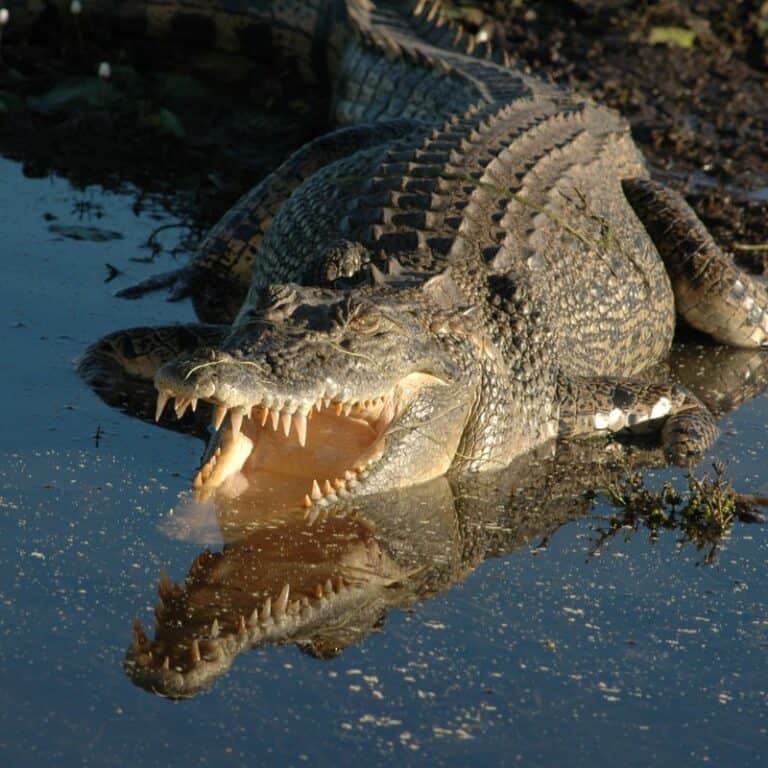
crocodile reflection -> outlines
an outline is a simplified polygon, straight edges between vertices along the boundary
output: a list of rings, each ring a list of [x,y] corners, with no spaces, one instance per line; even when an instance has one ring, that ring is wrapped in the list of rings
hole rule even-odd
[[[267,510],[247,488],[238,494],[217,493],[211,502],[225,546],[221,552],[204,551],[193,561],[183,585],[175,585],[166,574],[159,579],[155,637],[151,640],[137,621],[124,665],[135,684],[171,698],[194,697],[228,670],[238,655],[255,646],[293,644],[312,656],[329,659],[381,627],[389,610],[406,608],[446,590],[463,579],[488,557],[504,555],[534,540],[544,539],[561,525],[587,512],[589,503],[585,492],[616,477],[616,443],[593,442],[555,444],[522,458],[501,472],[455,478],[443,477],[410,489],[337,504],[315,520],[302,509]],[[720,416],[764,388],[768,355],[688,346],[678,351],[671,366],[674,373]],[[633,453],[635,464],[663,464],[662,451],[651,446]]]

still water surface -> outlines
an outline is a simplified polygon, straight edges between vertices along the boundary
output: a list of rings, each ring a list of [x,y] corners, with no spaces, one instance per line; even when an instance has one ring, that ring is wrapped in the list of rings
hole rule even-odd
[[[587,557],[595,538],[594,521],[580,519],[562,526],[543,548],[532,543],[479,566],[465,581],[408,611],[390,611],[384,628],[330,661],[316,661],[293,647],[260,649],[241,656],[211,690],[189,701],[168,701],[134,687],[121,668],[134,616],[150,617],[161,567],[180,581],[202,546],[168,535],[175,508],[200,457],[200,441],[142,423],[106,406],[77,379],[73,366],[86,346],[104,333],[126,326],[192,320],[191,308],[156,298],[131,303],[113,298],[113,289],[171,264],[141,265],[131,261],[153,228],[170,220],[159,205],[134,215],[132,191],[75,190],[63,179],[25,179],[18,164],[0,159],[0,223],[3,278],[0,282],[0,343],[3,359],[4,412],[0,452],[0,763],[23,766],[279,765],[402,764],[573,766],[701,765],[762,766],[768,758],[768,533],[763,526],[736,525],[713,566],[671,532],[652,544],[644,534],[615,538],[598,557]],[[730,460],[729,476],[743,492],[768,493],[768,398],[762,394],[728,417],[714,455]],[[120,239],[77,241],[51,230],[51,226],[90,226],[122,234]],[[128,274],[106,285],[107,262]]]

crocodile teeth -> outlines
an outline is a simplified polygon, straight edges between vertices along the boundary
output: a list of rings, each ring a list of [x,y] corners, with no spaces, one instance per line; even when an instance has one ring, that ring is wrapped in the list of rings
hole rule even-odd
[[[226,416],[228,411],[226,407],[221,405],[215,407],[213,425],[215,430],[219,430]]]
[[[294,418],[294,422],[300,446],[304,447],[306,445],[307,429],[307,418],[305,414],[297,413]]]
[[[341,416],[344,408],[344,404],[340,402],[336,402],[334,406],[334,409],[336,416]]]
[[[169,670],[170,668],[170,657],[166,655],[163,662],[162,666],[164,670]]]
[[[259,615],[258,608],[254,608],[248,621],[248,625],[251,627],[258,625]]]
[[[353,408],[352,404],[346,403],[342,406],[343,415],[344,414],[345,416],[349,416]]]
[[[313,482],[311,494],[313,500],[319,500],[323,495],[319,485],[316,479],[314,479]]]
[[[174,407],[176,418],[180,420],[184,415],[186,411],[190,404],[190,400],[187,398],[177,398]]]
[[[274,608],[275,617],[280,618],[285,614],[290,592],[290,587],[287,582],[282,589],[280,594],[275,603]]]
[[[277,431],[280,419],[280,412],[276,407],[270,411],[271,420],[271,424],[274,431]]]
[[[238,634],[242,635],[246,633],[247,629],[245,618],[243,615],[240,615],[238,619]]]
[[[310,508],[312,505],[312,501],[309,495],[305,494],[303,501],[303,506],[306,508]]]
[[[219,623],[217,618],[214,618],[213,622],[212,622],[209,634],[213,638],[217,638],[220,633],[220,628]]]
[[[230,421],[233,437],[237,437],[241,431],[244,415],[245,413],[243,409],[239,408],[230,411]]]
[[[271,597],[267,597],[263,605],[261,613],[262,621],[267,620],[271,618],[271,607],[272,603],[271,601]]]
[[[286,411],[282,411],[280,415],[283,431],[285,436],[288,437],[290,433],[292,421],[292,414]]]
[[[197,663],[202,660],[199,643],[197,638],[194,638],[191,643],[190,648],[190,656],[193,662]]]
[[[323,587],[326,596],[330,596],[334,591],[332,583],[330,579],[327,579]]]
[[[324,494],[331,494],[334,492],[334,488],[331,484],[330,480],[326,479],[323,486],[323,490]]]
[[[155,421],[158,422],[167,403],[171,398],[171,394],[167,392],[161,391],[158,394],[155,416]]]
[[[270,415],[270,410],[266,407],[262,407],[262,413],[261,424],[260,424],[262,428],[265,427]]]
[[[197,407],[198,403],[198,398],[194,397],[190,399],[190,403],[191,409],[193,413],[196,412]]]

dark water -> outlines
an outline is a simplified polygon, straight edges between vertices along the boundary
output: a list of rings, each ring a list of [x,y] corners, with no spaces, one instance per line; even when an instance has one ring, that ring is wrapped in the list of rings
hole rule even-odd
[[[702,555],[671,532],[652,544],[644,534],[616,538],[596,557],[587,557],[595,538],[594,522],[583,518],[561,527],[544,548],[531,544],[479,566],[464,582],[409,611],[390,611],[385,628],[331,661],[317,661],[292,647],[259,649],[244,655],[210,691],[188,701],[172,702],[134,687],[121,668],[133,616],[150,617],[160,568],[180,580],[202,546],[164,532],[177,530],[172,513],[199,459],[201,444],[194,438],[157,429],[106,407],[76,378],[73,364],[86,345],[107,331],[136,324],[191,320],[191,308],[157,299],[121,302],[104,282],[107,262],[129,273],[116,287],[158,268],[131,263],[150,231],[168,220],[159,209],[134,216],[132,195],[73,190],[64,180],[26,180],[13,162],[0,160],[0,225],[3,266],[0,299],[4,402],[0,471],[0,760],[3,765],[43,766],[258,765],[412,764],[561,766],[680,765],[761,766],[768,756],[768,531],[762,526],[735,525],[714,565],[701,565]],[[768,402],[764,393],[727,418],[715,455],[730,459],[729,476],[742,492],[768,493],[766,430]],[[50,224],[96,227],[121,233],[122,239],[82,243],[51,232]]]

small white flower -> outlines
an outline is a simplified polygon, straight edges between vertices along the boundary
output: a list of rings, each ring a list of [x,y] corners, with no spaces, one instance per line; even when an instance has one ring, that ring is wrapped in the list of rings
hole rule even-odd
[[[81,0],[72,0],[70,7],[70,11],[72,15],[79,15],[82,11],[82,5]]]
[[[102,61],[98,66],[98,75],[101,79],[106,80],[110,79],[111,75],[111,68],[110,63],[106,61]]]
[[[4,26],[8,23],[10,14],[8,9],[3,6],[0,10],[0,27]]]

